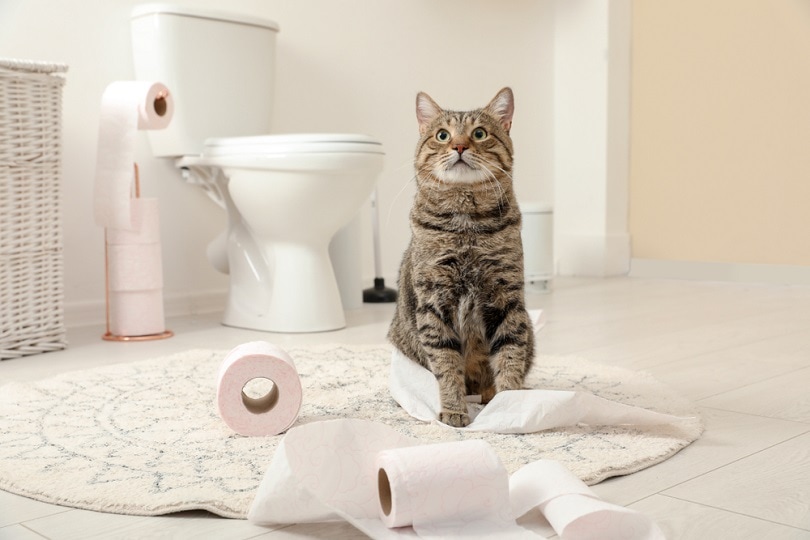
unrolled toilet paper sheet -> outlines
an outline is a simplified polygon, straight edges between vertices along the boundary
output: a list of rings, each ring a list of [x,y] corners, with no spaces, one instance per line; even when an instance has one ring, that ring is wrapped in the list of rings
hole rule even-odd
[[[602,501],[582,482],[557,461],[539,460],[523,467],[509,477],[489,445],[478,440],[446,444],[424,445],[381,424],[357,419],[342,419],[307,424],[292,428],[282,440],[260,486],[247,518],[257,524],[294,523],[346,520],[373,538],[543,538],[517,525],[515,519],[537,507],[562,539],[657,540],[664,538],[656,524],[637,512]],[[464,430],[509,433],[525,433],[580,423],[645,425],[676,422],[678,417],[616,403],[585,393],[533,390],[501,392],[485,407],[470,405],[474,421]],[[392,396],[416,419],[437,423],[439,408],[438,387],[434,375],[395,350],[392,360],[390,383]],[[541,313],[532,312],[536,330],[542,326]]]
[[[468,412],[473,421],[462,430],[504,433],[529,433],[582,423],[592,425],[655,425],[677,422],[683,418],[610,401],[585,392],[528,389],[499,392],[487,405],[476,404],[474,395],[468,397]],[[405,356],[399,350],[393,350],[389,381],[391,395],[404,410],[417,419],[443,426],[438,420],[440,409],[439,388],[435,376],[428,370]],[[529,311],[536,331],[543,327],[544,321],[541,311]]]
[[[94,214],[97,225],[113,229],[133,230],[133,221],[130,208],[131,194],[134,177],[134,159],[137,130],[162,129],[168,126],[173,114],[174,104],[168,89],[162,83],[142,81],[116,81],[107,86],[102,97],[94,190]]]
[[[381,424],[362,420],[342,419],[308,424],[291,429],[281,443],[260,486],[248,516],[249,521],[260,524],[316,522],[345,519],[373,538],[396,539],[407,537],[436,538],[544,538],[516,524],[515,519],[536,507],[541,511],[560,537],[568,540],[591,539],[653,540],[664,539],[658,526],[642,514],[601,500],[557,461],[541,460],[523,467],[509,477],[489,445],[479,440],[424,445]],[[385,502],[388,495],[380,477],[380,469],[385,470],[390,490],[390,507]]]
[[[592,425],[654,425],[678,422],[681,417],[660,413],[607,400],[585,392],[526,389],[500,392],[485,406],[472,402],[468,404],[468,411],[473,421],[461,430],[503,433],[529,433],[582,423]],[[432,373],[396,350],[392,354],[391,370],[389,381],[392,396],[413,418],[443,426],[437,419],[441,410],[438,384]]]

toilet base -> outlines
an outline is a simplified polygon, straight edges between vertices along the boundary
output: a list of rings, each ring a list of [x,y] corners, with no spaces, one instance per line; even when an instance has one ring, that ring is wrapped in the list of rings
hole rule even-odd
[[[269,296],[266,290],[257,291],[253,294],[244,288],[251,285],[235,284],[231,275],[231,288],[222,323],[228,326],[268,332],[287,333],[306,333],[338,330],[347,326],[339,291],[327,247],[318,248],[299,244],[279,244],[270,248],[266,258],[272,262],[272,275]]]
[[[373,187],[376,177],[382,169],[384,155],[380,144],[360,135],[325,135],[342,143],[336,146],[316,139],[290,145],[269,137],[234,139],[239,144],[213,144],[208,155],[181,158],[174,164],[187,172],[188,177],[199,181],[228,213],[228,232],[211,247],[209,257],[216,268],[229,273],[229,294],[223,321],[224,325],[267,332],[288,333],[324,332],[344,328],[346,324],[340,291],[329,254],[329,241],[356,216]],[[344,259],[352,256],[342,248],[338,251]],[[358,296],[363,285],[358,281]],[[342,281],[347,272],[341,272]]]

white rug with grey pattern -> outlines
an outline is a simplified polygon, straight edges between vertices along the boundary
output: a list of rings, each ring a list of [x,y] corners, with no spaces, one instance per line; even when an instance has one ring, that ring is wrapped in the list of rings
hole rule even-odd
[[[227,351],[193,350],[172,356],[69,373],[33,383],[10,383],[0,387],[0,489],[50,503],[105,512],[140,515],[155,515],[200,508],[225,517],[244,518],[281,437],[243,437],[234,434],[220,419],[215,408],[216,374]],[[613,401],[692,418],[660,426],[579,426],[522,435],[460,432],[415,420],[402,410],[389,395],[387,383],[391,353],[389,346],[329,346],[289,348],[301,378],[305,398],[297,424],[335,418],[359,418],[380,421],[410,436],[428,442],[483,438],[495,448],[510,473],[526,463],[542,458],[559,460],[589,485],[611,476],[633,473],[667,459],[699,437],[703,428],[696,408],[645,373],[610,367],[573,357],[539,356],[527,381],[527,387],[563,390],[583,390]]]

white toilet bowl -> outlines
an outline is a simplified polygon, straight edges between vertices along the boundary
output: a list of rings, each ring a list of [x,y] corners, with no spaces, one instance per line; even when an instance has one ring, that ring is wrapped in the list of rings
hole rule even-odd
[[[338,233],[337,246],[345,245],[346,227],[370,195],[376,177],[383,167],[382,145],[366,136],[338,134],[264,136],[273,131],[272,114],[274,107],[287,105],[275,103],[277,22],[253,15],[162,3],[135,5],[130,20],[135,75],[138,80],[163,82],[169,89],[175,105],[173,119],[165,129],[146,131],[153,156],[173,159],[186,179],[201,186],[228,214],[227,230],[209,245],[208,257],[215,268],[230,275],[228,299],[223,321],[226,325],[276,332],[308,332],[332,330],[346,326],[339,291],[328,252],[329,241]],[[336,256],[344,292],[350,255],[345,250]]]
[[[225,325],[274,332],[315,332],[339,329],[346,325],[340,295],[328,251],[329,243],[337,231],[353,219],[369,196],[377,176],[382,169],[384,156],[381,144],[366,136],[341,134],[300,134],[296,135],[208,139],[202,156],[181,158],[176,165],[196,173],[194,178],[212,193],[217,193],[228,214],[228,230],[225,242],[230,280],[227,306],[222,320]],[[219,269],[226,265],[212,261]]]

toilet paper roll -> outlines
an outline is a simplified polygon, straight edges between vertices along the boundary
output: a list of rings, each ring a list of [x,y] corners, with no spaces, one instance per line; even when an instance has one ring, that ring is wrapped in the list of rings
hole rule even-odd
[[[173,99],[168,89],[160,82],[132,81],[116,81],[107,86],[102,97],[97,154],[96,173],[94,192],[94,217],[98,225],[110,228],[131,230],[133,226],[130,205],[134,172],[133,165],[137,130],[165,128],[171,120],[174,108]]]
[[[289,429],[298,417],[302,401],[302,390],[301,383],[292,358],[281,348],[263,341],[257,341],[239,345],[229,352],[222,364],[218,375],[217,394],[216,400],[220,417],[236,433],[247,436],[263,436],[276,435]],[[273,384],[271,391],[262,397],[250,397],[244,393],[244,386],[253,379],[269,379]]]
[[[262,481],[249,511],[248,520],[255,524],[268,525],[331,521],[341,517],[374,539],[475,538],[496,540],[545,537],[521,527],[516,520],[533,509],[539,510],[553,527],[559,538],[570,540],[663,540],[664,536],[656,523],[637,511],[602,500],[559,462],[543,459],[525,465],[509,476],[487,442],[474,439],[446,443],[424,444],[383,424],[357,419],[337,419],[304,424],[291,429],[281,441]]]
[[[152,244],[160,242],[159,202],[157,198],[136,198],[131,200],[130,204],[132,229],[106,229],[107,245],[128,244]]]
[[[106,229],[107,286],[109,314],[109,333],[114,336],[125,337],[146,336],[163,333],[165,329],[163,298],[163,277],[157,199],[132,199],[132,222],[136,227],[132,230]]]
[[[510,516],[508,474],[489,444],[481,440],[465,441],[406,447],[382,451],[377,455],[378,483],[381,521],[389,528],[409,526],[441,526],[449,523],[457,532],[459,522],[478,530],[485,523],[487,527],[496,524],[500,527],[515,526]]]
[[[136,337],[141,336],[149,336],[163,333],[166,329],[165,324],[162,289],[135,291],[109,291],[109,332],[114,336]]]
[[[163,288],[162,275],[161,246],[157,243],[151,244],[122,244],[108,245],[109,279],[109,291],[128,291],[159,290]]]

